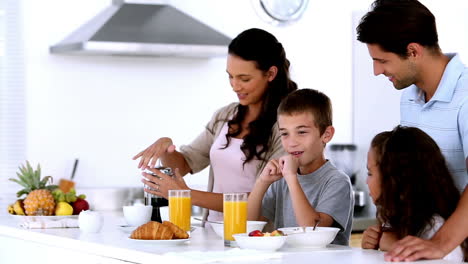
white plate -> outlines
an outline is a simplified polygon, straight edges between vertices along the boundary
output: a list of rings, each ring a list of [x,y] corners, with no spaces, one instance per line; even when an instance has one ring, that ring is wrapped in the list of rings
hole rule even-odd
[[[128,238],[128,240],[134,241],[138,243],[156,244],[163,245],[177,245],[182,244],[186,242],[190,241],[190,238],[186,239],[180,239],[162,240],[148,240],[136,239]]]
[[[121,225],[118,226],[118,227],[122,232],[127,233],[131,233],[136,229],[139,227],[137,226]],[[196,228],[197,227],[192,226],[190,232],[193,232]]]
[[[120,225],[118,226],[121,231],[125,233],[132,233],[132,232],[139,227],[135,226],[121,225]]]
[[[63,219],[67,218],[74,219],[78,219],[78,215],[57,216],[35,216],[15,215],[11,215],[11,217],[12,217],[18,221],[26,222],[30,222],[49,221],[54,221]]]

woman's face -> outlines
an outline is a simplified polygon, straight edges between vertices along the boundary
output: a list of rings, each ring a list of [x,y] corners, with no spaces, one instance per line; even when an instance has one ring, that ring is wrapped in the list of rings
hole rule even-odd
[[[367,159],[367,165],[368,175],[366,183],[367,183],[369,190],[369,194],[371,197],[375,205],[375,202],[379,197],[381,193],[381,176],[379,168],[377,162],[375,150],[371,147],[368,152]]]
[[[266,72],[264,72],[257,68],[255,61],[247,61],[237,56],[229,54],[227,60],[227,73],[228,73],[231,86],[238,97],[240,104],[245,106],[254,105],[261,105],[265,93],[268,87],[269,82],[273,80],[276,74],[270,70]]]

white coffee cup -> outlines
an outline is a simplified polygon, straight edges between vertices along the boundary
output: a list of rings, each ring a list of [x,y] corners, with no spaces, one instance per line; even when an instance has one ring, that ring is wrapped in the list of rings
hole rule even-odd
[[[87,233],[95,233],[99,232],[102,227],[103,223],[103,218],[101,214],[99,212],[86,210],[81,212],[80,213],[78,217],[78,222],[80,230]]]
[[[123,211],[124,217],[126,221],[129,226],[139,226],[144,224],[150,221],[151,220],[152,212],[152,207],[153,206],[149,205],[136,204],[132,206],[123,206]]]

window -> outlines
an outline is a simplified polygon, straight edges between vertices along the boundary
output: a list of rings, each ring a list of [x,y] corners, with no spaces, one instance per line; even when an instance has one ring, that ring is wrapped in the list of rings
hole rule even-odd
[[[21,1],[15,0],[0,0],[0,214],[6,213],[6,206],[14,201],[16,197],[15,194],[20,188],[17,184],[7,180],[16,176],[18,165],[24,162],[26,150],[25,107],[25,96],[24,59],[21,22]]]

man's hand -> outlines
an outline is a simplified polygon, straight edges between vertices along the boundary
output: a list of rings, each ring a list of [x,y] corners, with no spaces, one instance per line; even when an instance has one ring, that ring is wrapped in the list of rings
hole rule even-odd
[[[416,237],[412,236],[408,236],[395,243],[391,248],[385,255],[385,261],[393,261],[397,262],[402,261],[414,261],[420,259],[439,259],[443,258],[446,254],[441,250],[441,246],[436,242],[430,240],[426,240]]]
[[[369,227],[364,231],[362,240],[361,245],[363,249],[379,249],[379,244],[382,233],[381,227],[379,225],[375,225]]]

